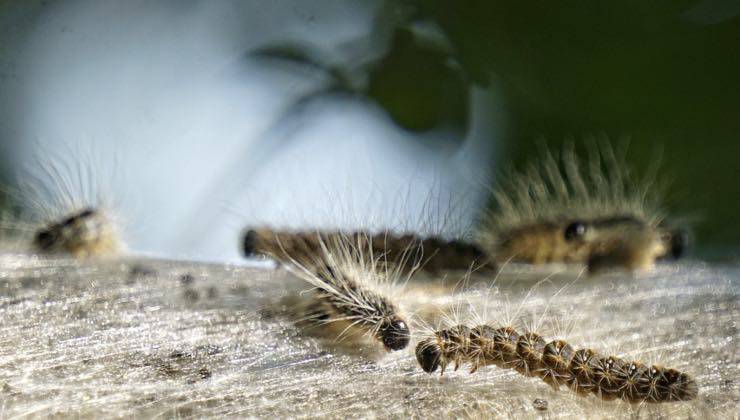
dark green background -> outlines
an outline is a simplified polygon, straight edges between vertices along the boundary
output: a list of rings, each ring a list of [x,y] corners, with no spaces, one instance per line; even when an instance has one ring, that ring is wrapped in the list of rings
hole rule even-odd
[[[401,124],[414,129],[422,128],[442,111],[430,108],[428,99],[423,107],[398,97],[404,82],[421,88],[435,84],[435,79],[447,87],[440,89],[439,96],[460,80],[484,85],[492,76],[502,84],[510,120],[504,146],[508,159],[520,164],[537,151],[535,146],[543,141],[556,151],[563,141],[606,135],[612,140],[629,137],[629,160],[640,169],[655,163],[656,152],[662,150],[661,181],[670,183],[668,203],[673,214],[689,219],[697,240],[705,250],[723,248],[732,252],[740,239],[740,169],[740,18],[715,10],[721,17],[709,22],[690,11],[698,1],[612,1],[608,2],[518,1],[462,1],[418,0],[415,19],[434,21],[452,42],[451,56],[459,64],[462,76],[457,79],[431,66],[398,59],[396,72],[409,75],[406,82],[401,80],[377,96],[387,103]],[[413,89],[408,89],[407,97],[414,98]],[[456,118],[450,110],[448,118]],[[426,98],[417,97],[419,104]]]

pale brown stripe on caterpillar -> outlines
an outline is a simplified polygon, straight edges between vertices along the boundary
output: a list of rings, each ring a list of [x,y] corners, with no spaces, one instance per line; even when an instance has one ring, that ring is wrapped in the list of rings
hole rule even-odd
[[[698,387],[694,379],[685,373],[656,365],[646,366],[636,361],[626,361],[614,356],[601,356],[591,349],[575,349],[564,340],[555,340],[548,343],[538,334],[531,332],[520,334],[512,327],[495,328],[485,324],[471,328],[461,325],[435,332],[433,337],[421,341],[416,348],[416,358],[423,370],[430,373],[441,367],[441,375],[448,364],[454,363],[455,371],[462,364],[467,363],[472,366],[471,373],[475,372],[479,367],[491,364],[501,367],[514,369],[525,376],[538,377],[557,390],[563,384],[581,395],[594,394],[605,400],[620,399],[630,402],[666,402],[692,400],[698,396]]]

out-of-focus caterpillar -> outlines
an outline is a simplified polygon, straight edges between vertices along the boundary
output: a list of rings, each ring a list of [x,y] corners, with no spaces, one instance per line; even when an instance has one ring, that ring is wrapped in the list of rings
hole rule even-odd
[[[49,254],[53,253],[68,254],[78,257],[113,255],[121,249],[117,233],[110,219],[101,211],[94,208],[86,208],[80,211],[75,212],[60,221],[52,222],[41,228],[35,233],[32,245],[37,252]]]
[[[472,328],[462,325],[436,331],[433,337],[421,340],[415,350],[417,361],[424,371],[431,373],[440,368],[442,374],[448,364],[454,363],[455,371],[462,363],[470,363],[472,373],[482,366],[493,364],[501,367],[513,369],[526,376],[538,377],[556,389],[564,385],[581,395],[595,394],[605,400],[621,399],[630,402],[665,402],[691,400],[698,396],[698,387],[694,379],[686,373],[656,365],[648,366],[636,361],[626,361],[614,356],[601,356],[591,349],[575,349],[563,340],[547,341],[535,332],[518,333],[513,327],[497,328],[484,324]]]
[[[388,264],[380,263],[388,257],[375,252],[366,239],[355,235],[349,236],[333,235],[328,237],[316,237],[317,243],[300,241],[297,237],[291,237],[294,241],[289,248],[280,248],[288,269],[314,287],[308,309],[303,321],[314,324],[323,325],[331,324],[342,329],[338,338],[351,335],[357,330],[378,340],[388,351],[404,349],[410,341],[410,331],[401,310],[390,298],[398,289],[397,283],[403,275],[401,267],[406,263],[402,260],[391,268]],[[318,244],[318,251],[312,248]],[[278,237],[277,247],[281,245]]]
[[[539,163],[529,165],[527,172],[506,174],[492,192],[493,210],[486,213],[472,241],[455,240],[448,241],[435,237],[423,237],[413,234],[395,235],[386,231],[374,235],[364,232],[349,233],[369,238],[373,247],[393,255],[415,246],[422,251],[426,259],[424,269],[431,271],[482,268],[496,269],[497,264],[511,261],[533,264],[556,263],[578,263],[587,265],[590,272],[614,268],[636,271],[649,270],[658,258],[680,258],[688,245],[688,236],[683,230],[669,228],[663,221],[664,217],[659,207],[659,191],[650,190],[653,185],[653,178],[636,179],[631,173],[623,155],[617,155],[607,143],[594,149],[588,162],[579,161],[572,148],[566,148],[559,157],[547,152]],[[314,244],[307,249],[318,250],[316,232],[294,232],[259,229],[248,231],[243,238],[243,251],[246,256],[261,254],[281,259],[278,241],[290,252],[294,242]],[[339,232],[322,232],[321,235],[331,236]]]
[[[3,221],[3,227],[21,234],[22,240],[27,240],[32,251],[41,254],[51,254],[70,255],[76,257],[94,257],[115,255],[124,248],[115,219],[108,210],[110,202],[105,197],[105,190],[89,165],[93,162],[92,157],[80,155],[79,151],[71,156],[72,162],[56,156],[37,159],[37,165],[24,173],[19,181],[19,192],[13,194],[22,207],[11,219]],[[84,163],[86,157],[90,160]],[[25,238],[29,233],[31,238]]]
[[[475,269],[496,270],[496,263],[489,258],[481,248],[472,243],[456,240],[447,240],[437,237],[422,238],[411,234],[398,235],[388,232],[373,235],[363,232],[344,233],[339,231],[317,232],[300,231],[294,232],[265,229],[247,230],[243,237],[242,250],[245,256],[264,255],[284,262],[287,257],[300,255],[304,258],[320,253],[322,249],[322,242],[339,240],[346,238],[357,244],[363,243],[363,248],[370,249],[375,256],[384,256],[378,261],[379,267],[390,261],[398,260],[405,255],[415,260],[412,266],[434,273],[445,270],[468,270]]]
[[[687,234],[680,230],[673,230],[663,224],[663,215],[659,207],[659,192],[654,189],[654,175],[639,180],[632,174],[623,155],[617,155],[607,143],[599,147],[594,147],[588,162],[579,161],[572,147],[564,149],[559,157],[546,152],[540,163],[529,165],[527,171],[505,175],[492,192],[494,207],[485,217],[476,239],[479,244],[501,261],[516,261],[534,264],[558,262],[587,264],[590,272],[617,266],[629,270],[645,270],[652,267],[656,259],[669,257],[678,258],[684,253],[688,241]]]

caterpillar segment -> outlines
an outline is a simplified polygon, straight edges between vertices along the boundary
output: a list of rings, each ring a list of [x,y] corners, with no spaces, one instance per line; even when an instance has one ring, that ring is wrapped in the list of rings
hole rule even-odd
[[[18,240],[24,244],[24,248],[38,254],[71,256],[77,258],[109,257],[116,255],[125,250],[115,210],[118,206],[112,196],[118,198],[124,195],[119,190],[114,194],[110,183],[116,174],[102,175],[111,168],[117,173],[117,165],[97,167],[107,159],[78,147],[68,147],[62,154],[46,150],[43,155],[35,155],[35,163],[19,173],[15,185],[9,189],[8,194],[16,206],[3,222],[16,235]]]

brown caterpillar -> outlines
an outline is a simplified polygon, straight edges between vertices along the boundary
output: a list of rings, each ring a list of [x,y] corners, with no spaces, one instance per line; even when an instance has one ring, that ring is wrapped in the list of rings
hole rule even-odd
[[[111,201],[107,196],[111,189],[103,183],[93,165],[99,159],[86,155],[83,151],[69,149],[70,155],[50,155],[36,158],[36,165],[19,175],[18,188],[9,191],[18,208],[13,214],[9,214],[1,225],[13,232],[21,242],[27,243],[32,251],[41,254],[64,254],[76,257],[89,257],[110,256],[116,254],[124,248],[119,232],[116,219],[111,211]]]
[[[500,261],[515,261],[533,264],[560,262],[586,264],[591,272],[616,267],[631,270],[645,270],[652,267],[656,259],[681,257],[688,244],[688,235],[683,231],[665,226],[659,204],[659,194],[653,187],[653,177],[638,179],[632,174],[623,155],[617,155],[606,142],[594,149],[588,162],[579,161],[572,148],[565,148],[559,157],[546,152],[538,164],[530,164],[524,173],[509,173],[492,191],[494,209],[487,214],[477,235],[477,242]]]
[[[546,152],[538,164],[530,164],[526,172],[507,174],[492,192],[493,210],[485,214],[472,241],[455,240],[449,241],[434,237],[426,238],[411,234],[400,235],[384,232],[374,235],[363,232],[348,233],[369,238],[377,251],[383,250],[392,255],[417,246],[427,258],[423,268],[431,272],[446,270],[466,270],[476,266],[496,271],[497,264],[509,261],[532,264],[557,263],[572,263],[585,264],[591,272],[617,268],[633,271],[649,270],[657,259],[680,258],[688,247],[688,234],[684,231],[666,226],[659,205],[659,194],[651,189],[653,178],[636,179],[631,173],[623,155],[617,156],[605,142],[601,147],[594,150],[588,162],[579,161],[572,148],[566,148],[559,157]],[[289,249],[294,241],[316,244],[316,233],[261,230],[249,230],[244,236],[243,251],[245,255],[270,255],[280,260],[280,253],[276,246],[277,238]],[[339,232],[323,232],[322,235],[331,235]]]
[[[34,236],[32,246],[38,253],[64,253],[79,257],[114,254],[121,248],[112,225],[104,213],[93,208],[87,208],[76,212],[60,221],[51,223],[37,231]]]
[[[375,256],[385,256],[379,262],[393,261],[410,254],[416,260],[412,266],[434,273],[446,270],[464,270],[477,269],[496,270],[496,264],[475,244],[454,240],[448,241],[438,237],[421,238],[411,234],[397,235],[387,232],[372,235],[362,232],[345,233],[337,231],[326,232],[286,231],[275,231],[268,229],[249,230],[243,235],[242,250],[245,256],[263,255],[272,257],[280,261],[285,261],[288,256],[306,258],[321,252],[321,242],[338,238],[347,238],[356,243],[365,242]]]
[[[605,400],[621,399],[628,402],[666,402],[692,400],[698,396],[698,387],[694,379],[685,373],[656,365],[648,366],[636,361],[626,361],[614,356],[603,356],[591,349],[575,349],[562,339],[546,342],[544,338],[532,331],[521,334],[511,327],[495,328],[485,324],[471,328],[461,325],[435,332],[434,337],[423,340],[417,345],[415,353],[418,363],[425,372],[431,373],[441,367],[441,375],[449,363],[454,362],[455,371],[463,363],[471,364],[471,374],[480,367],[492,364],[505,368],[511,368],[526,376],[538,377],[556,389],[564,385],[581,395],[594,394]]]
[[[380,262],[385,256],[375,254],[367,239],[354,236],[335,235],[327,238],[318,235],[316,243],[293,243],[290,249],[296,253],[291,255],[287,249],[280,248],[289,269],[314,287],[311,303],[304,320],[320,324],[339,323],[343,329],[340,337],[355,328],[380,341],[387,350],[399,350],[405,348],[410,340],[409,328],[399,308],[382,289],[394,290],[394,283],[401,277],[402,260],[392,269],[379,267]],[[313,245],[318,245],[319,248],[314,255]]]

